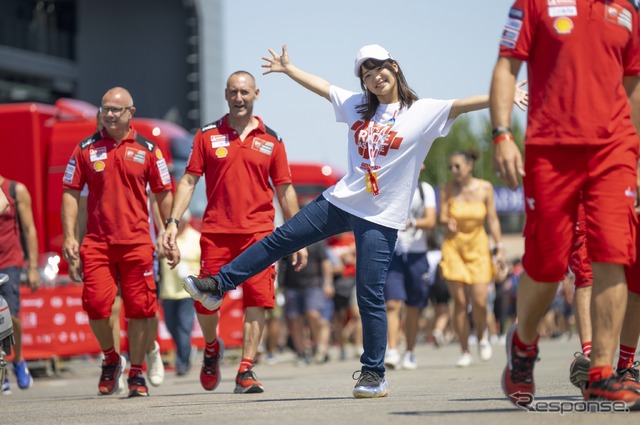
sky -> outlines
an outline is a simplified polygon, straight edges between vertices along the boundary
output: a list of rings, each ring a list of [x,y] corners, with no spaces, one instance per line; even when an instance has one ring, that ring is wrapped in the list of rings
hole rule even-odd
[[[254,106],[254,114],[259,116],[283,138],[290,161],[323,162],[345,172],[347,165],[346,124],[336,122],[331,103],[300,86],[284,74],[277,73],[262,75],[263,56],[268,56],[269,47],[280,53],[283,42],[287,45],[291,63],[344,89],[361,92],[359,81],[353,74],[354,57],[359,48],[367,44],[379,44],[386,48],[401,67],[409,84],[421,98],[453,99],[488,93],[494,64],[497,58],[499,38],[513,0],[384,0],[322,0],[313,2],[301,0],[226,0],[223,5],[224,63],[225,76],[239,69],[250,71],[256,78],[261,95]],[[473,122],[478,123],[489,114],[487,110],[471,113]],[[514,116],[523,123],[527,116],[517,111]]]

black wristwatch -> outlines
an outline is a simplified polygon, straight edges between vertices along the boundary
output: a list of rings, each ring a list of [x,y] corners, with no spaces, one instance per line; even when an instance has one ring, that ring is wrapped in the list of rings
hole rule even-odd
[[[506,133],[511,133],[511,128],[506,126],[499,126],[492,129],[492,138],[494,139],[496,138],[500,135]]]
[[[164,224],[165,228],[171,223],[175,223],[177,228],[178,227],[179,227],[180,222],[178,219],[171,217],[164,221]]]

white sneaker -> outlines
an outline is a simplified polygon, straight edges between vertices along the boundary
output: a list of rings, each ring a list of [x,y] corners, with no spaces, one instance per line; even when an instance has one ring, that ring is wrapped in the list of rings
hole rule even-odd
[[[478,351],[479,357],[481,361],[488,361],[492,356],[492,348],[490,342],[486,339],[482,339],[478,345]]]
[[[121,355],[120,358],[120,362],[121,372],[120,376],[118,380],[118,386],[114,394],[119,395],[128,394],[128,390],[127,375],[125,374],[125,370],[127,366],[127,361],[125,357]]]
[[[464,352],[460,357],[457,362],[456,365],[458,367],[466,367],[470,366],[473,362],[473,358],[469,352]]]
[[[417,364],[414,353],[410,351],[408,351],[404,353],[402,361],[402,368],[405,369],[409,370],[413,370],[417,369]]]
[[[164,380],[165,376],[165,371],[159,345],[157,341],[154,341],[154,348],[151,352],[146,354],[147,376],[150,382],[154,386],[158,386],[162,384]]]
[[[223,298],[204,293],[198,290],[193,280],[195,277],[189,276],[182,280],[183,287],[188,294],[195,300],[200,302],[203,306],[205,308],[212,311],[219,309],[222,303]]]
[[[433,335],[436,347],[442,347],[448,344],[446,338],[441,330],[437,329],[433,330]]]
[[[391,369],[399,369],[401,359],[397,349],[388,349],[385,355],[384,363],[385,367],[387,367]]]

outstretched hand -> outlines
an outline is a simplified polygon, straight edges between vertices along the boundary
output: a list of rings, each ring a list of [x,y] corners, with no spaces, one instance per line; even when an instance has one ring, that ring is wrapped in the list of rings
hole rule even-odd
[[[517,107],[523,111],[528,107],[528,103],[529,95],[528,91],[521,89],[521,87],[527,84],[529,80],[524,80],[517,83],[515,87],[514,103]]]
[[[263,56],[262,58],[266,63],[262,64],[262,68],[268,69],[262,73],[265,75],[274,72],[286,72],[287,67],[290,63],[286,47],[286,44],[283,44],[282,49],[282,53],[278,54],[275,50],[271,49],[268,50],[272,57]]]

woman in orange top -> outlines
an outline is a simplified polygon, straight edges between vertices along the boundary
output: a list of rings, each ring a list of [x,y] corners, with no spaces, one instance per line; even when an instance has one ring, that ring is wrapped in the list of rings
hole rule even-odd
[[[448,228],[442,247],[441,274],[448,282],[450,294],[454,302],[453,324],[461,343],[462,354],[456,365],[460,367],[469,366],[473,360],[468,347],[469,325],[467,318],[467,307],[470,300],[472,307],[472,315],[477,336],[480,360],[487,361],[492,356],[492,350],[485,332],[487,325],[487,287],[492,278],[491,256],[488,236],[485,230],[485,220],[497,250],[497,260],[504,263],[504,255],[501,240],[501,231],[494,203],[493,187],[490,182],[473,177],[472,173],[479,153],[473,151],[454,152],[449,159],[449,167],[454,177],[453,181],[447,183],[440,193],[440,222]]]

